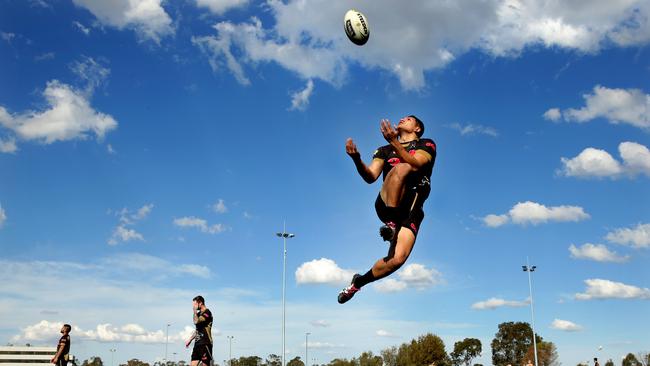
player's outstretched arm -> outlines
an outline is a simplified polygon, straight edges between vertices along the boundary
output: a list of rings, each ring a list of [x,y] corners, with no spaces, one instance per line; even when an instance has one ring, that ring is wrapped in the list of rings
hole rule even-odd
[[[352,159],[358,172],[364,181],[370,184],[376,181],[380,174],[382,166],[382,162],[378,160],[373,160],[369,167],[362,160],[356,146],[351,138],[348,138],[346,142],[346,152]]]

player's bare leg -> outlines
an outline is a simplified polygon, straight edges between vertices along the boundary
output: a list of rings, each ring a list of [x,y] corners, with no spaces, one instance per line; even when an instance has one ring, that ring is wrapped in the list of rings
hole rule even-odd
[[[400,163],[393,167],[386,176],[380,192],[380,196],[386,207],[386,216],[385,221],[379,232],[381,237],[386,241],[391,242],[394,240],[399,229],[398,224],[399,206],[405,191],[405,182],[407,175],[414,171],[410,164]]]
[[[410,255],[414,246],[416,238],[415,234],[409,229],[405,228],[401,228],[398,233],[396,240],[392,242],[386,257],[379,259],[365,275],[354,274],[351,284],[340,292],[338,298],[338,302],[342,304],[351,299],[355,293],[359,291],[362,286],[388,276],[398,270],[406,261]]]

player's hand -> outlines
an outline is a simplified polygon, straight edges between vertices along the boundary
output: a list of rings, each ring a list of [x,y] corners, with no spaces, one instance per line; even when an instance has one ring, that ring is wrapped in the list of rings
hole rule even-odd
[[[351,137],[346,140],[346,152],[350,157],[355,158],[359,157],[361,155],[358,151],[356,146],[353,141]]]
[[[382,119],[380,123],[380,130],[385,139],[390,143],[397,140],[398,133],[395,127],[391,124],[389,120],[385,119]]]

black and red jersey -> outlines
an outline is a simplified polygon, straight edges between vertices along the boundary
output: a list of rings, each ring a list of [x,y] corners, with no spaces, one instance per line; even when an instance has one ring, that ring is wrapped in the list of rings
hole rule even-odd
[[[430,190],[430,179],[435,162],[436,156],[436,145],[433,140],[426,138],[422,138],[415,140],[401,143],[402,145],[409,154],[414,155],[416,151],[420,151],[430,158],[429,162],[415,172],[411,173],[407,179],[407,187],[411,188],[415,188],[419,191],[428,194]],[[378,148],[373,155],[373,159],[379,159],[383,161],[382,173],[384,180],[390,170],[396,165],[403,162],[398,155],[393,147],[389,144]]]
[[[70,336],[68,335],[63,335],[58,342],[57,351],[61,349],[63,350],[60,357],[61,358],[66,361],[68,362],[71,343]]]
[[[212,345],[213,341],[211,332],[212,328],[213,320],[212,315],[210,310],[206,308],[205,311],[199,311],[198,316],[198,322],[194,325],[196,326],[195,345],[199,345],[206,344]]]

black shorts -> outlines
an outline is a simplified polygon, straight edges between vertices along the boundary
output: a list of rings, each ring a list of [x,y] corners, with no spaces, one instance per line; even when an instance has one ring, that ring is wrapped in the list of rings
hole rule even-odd
[[[195,343],[192,353],[191,357],[191,361],[200,361],[206,365],[210,365],[212,360],[212,345],[208,344],[202,344],[196,345]]]
[[[396,224],[401,227],[405,227],[409,229],[417,236],[421,223],[424,217],[423,205],[428,195],[421,193],[414,189],[409,189],[407,188],[399,206],[398,218]],[[385,223],[390,221],[386,208],[387,208],[379,193],[376,200],[375,205],[376,212],[380,220]]]
[[[68,362],[62,355],[58,360],[56,364],[58,366],[67,366]]]

